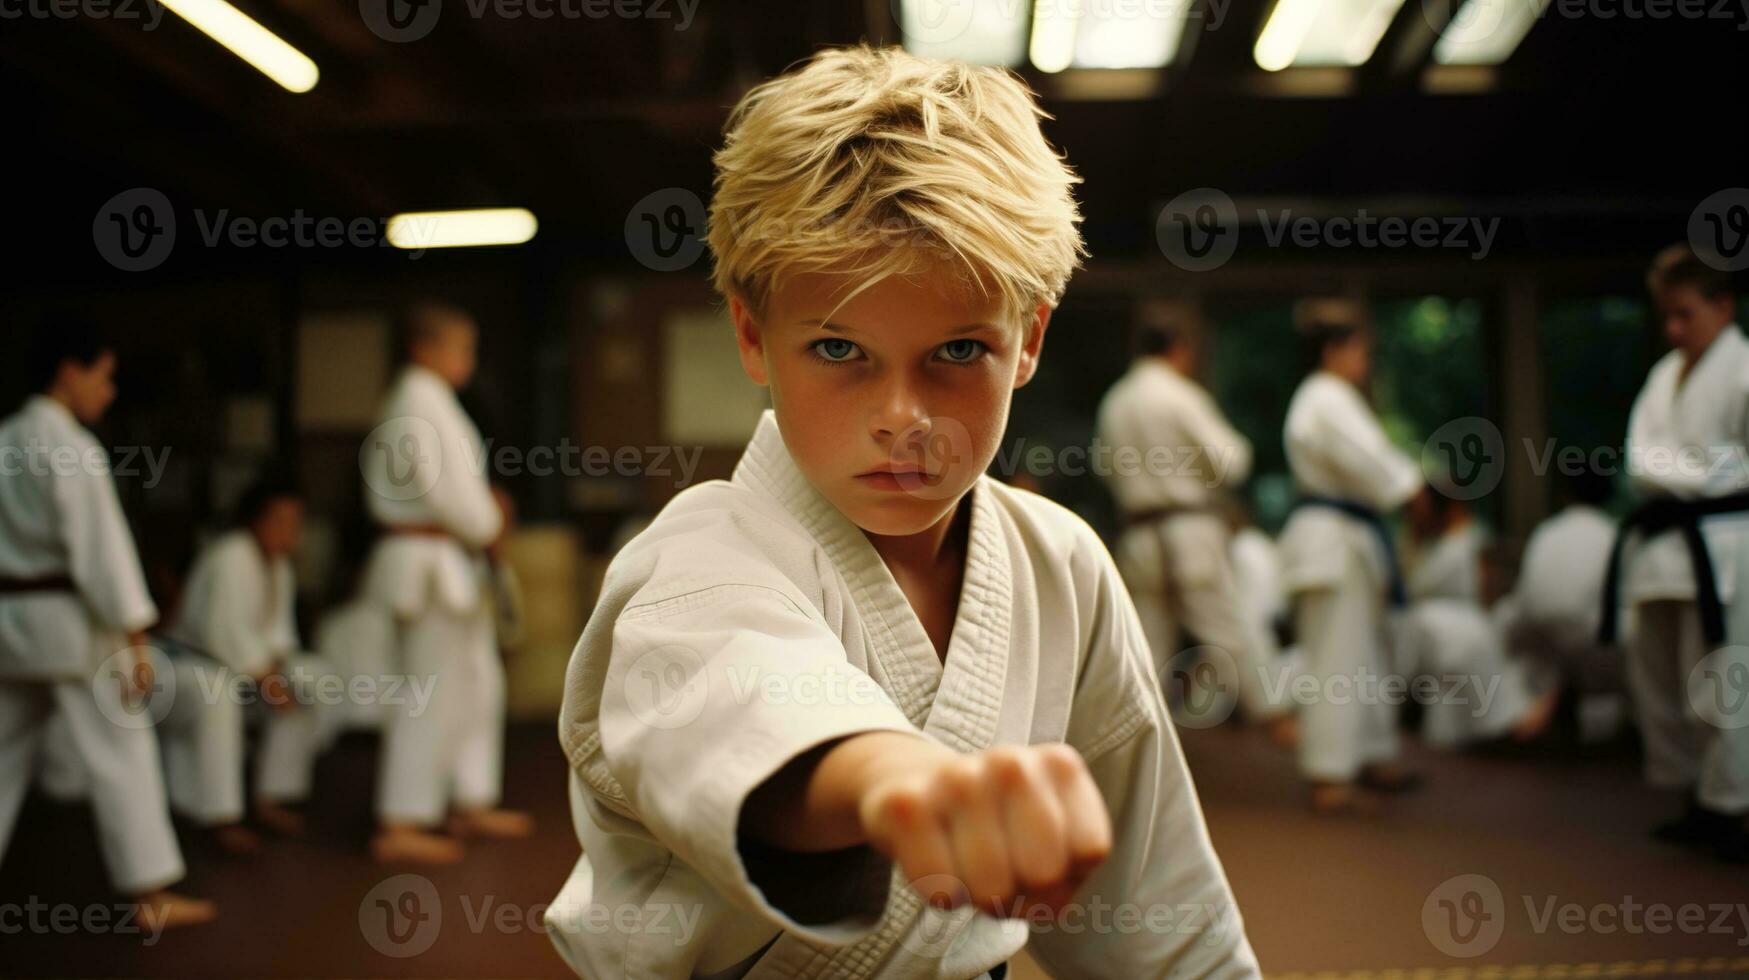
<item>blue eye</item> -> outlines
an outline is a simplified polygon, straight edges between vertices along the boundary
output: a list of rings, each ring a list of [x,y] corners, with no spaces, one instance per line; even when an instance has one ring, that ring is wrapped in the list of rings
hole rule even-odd
[[[817,342],[811,345],[811,350],[823,361],[833,364],[841,364],[852,360],[858,352],[857,346],[852,342],[839,338],[829,338]]]
[[[939,349],[947,362],[957,364],[967,364],[975,362],[988,348],[980,341],[968,339],[957,339],[946,343]]]

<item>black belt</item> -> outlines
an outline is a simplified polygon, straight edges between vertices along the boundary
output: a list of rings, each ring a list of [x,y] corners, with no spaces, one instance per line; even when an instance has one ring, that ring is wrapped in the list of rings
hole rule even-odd
[[[1298,499],[1290,510],[1290,515],[1302,507],[1322,507],[1332,509],[1368,525],[1383,547],[1387,566],[1387,594],[1390,605],[1394,608],[1401,608],[1407,604],[1406,592],[1394,540],[1380,513],[1372,507],[1351,500],[1313,495],[1306,495]]]
[[[76,586],[69,574],[56,574],[32,578],[13,578],[0,576],[0,595],[54,592],[75,592]]]
[[[1688,551],[1695,582],[1696,598],[1704,635],[1710,644],[1722,643],[1725,636],[1723,607],[1705,540],[1700,529],[1700,519],[1713,515],[1749,511],[1749,492],[1729,496],[1693,499],[1659,498],[1641,505],[1621,520],[1611,552],[1605,582],[1602,613],[1598,637],[1601,644],[1612,645],[1616,642],[1618,618],[1620,565],[1628,536],[1637,530],[1648,537],[1670,530],[1680,531]]]

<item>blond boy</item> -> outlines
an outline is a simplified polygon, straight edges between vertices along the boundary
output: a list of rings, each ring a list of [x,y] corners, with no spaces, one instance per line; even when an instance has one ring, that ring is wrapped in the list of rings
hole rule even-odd
[[[1071,173],[1042,137],[1032,96],[1008,73],[862,48],[828,51],[748,94],[732,116],[718,165],[709,239],[748,375],[773,398],[732,478],[687,489],[616,559],[571,664],[560,728],[584,856],[548,916],[559,949],[588,977],[982,977],[1025,947],[1056,975],[1255,977],[1257,969],[1152,674],[1147,645],[1113,562],[1091,530],[1061,507],[983,476],[1004,431],[1012,391],[1034,375],[1047,324],[1080,252]]]

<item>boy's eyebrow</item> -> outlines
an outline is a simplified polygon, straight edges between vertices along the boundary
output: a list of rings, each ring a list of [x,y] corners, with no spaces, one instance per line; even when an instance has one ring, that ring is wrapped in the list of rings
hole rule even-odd
[[[984,330],[990,330],[997,329],[993,323],[976,322],[955,327],[950,331],[950,335],[957,336]],[[844,333],[851,333],[856,332],[838,324],[827,321],[822,321],[817,324],[821,329],[833,332]],[[813,325],[816,321],[807,318],[797,321],[800,325]]]

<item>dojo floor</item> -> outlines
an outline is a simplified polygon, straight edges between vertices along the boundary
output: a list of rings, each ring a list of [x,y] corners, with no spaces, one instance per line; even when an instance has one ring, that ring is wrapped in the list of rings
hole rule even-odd
[[[1370,819],[1318,820],[1305,811],[1290,759],[1250,732],[1218,730],[1183,734],[1215,837],[1266,972],[1272,976],[1478,978],[1645,976],[1749,976],[1749,925],[1733,915],[1721,931],[1696,935],[1564,931],[1557,919],[1539,931],[1534,921],[1550,903],[1595,906],[1749,902],[1749,869],[1726,867],[1654,844],[1644,835],[1666,803],[1638,785],[1632,755],[1621,751],[1532,757],[1419,757],[1432,778],[1427,790]],[[365,898],[391,871],[380,870],[366,856],[374,742],[354,735],[323,759],[317,779],[323,793],[306,840],[276,842],[253,860],[227,859],[189,844],[190,890],[222,902],[220,922],[165,936],[148,948],[137,935],[0,934],[0,974],[16,976],[298,976],[524,977],[569,975],[537,927],[540,904],[553,897],[575,857],[564,801],[563,765],[549,725],[513,729],[507,798],[537,814],[540,834],[531,841],[479,844],[460,867],[422,871],[439,897],[440,925],[429,948],[414,957],[390,957],[372,949],[367,932],[382,940],[382,912]],[[31,799],[0,871],[0,903],[108,903],[89,817],[83,810]],[[1440,883],[1459,875],[1484,875],[1501,889],[1503,933],[1487,954],[1460,960],[1438,951],[1423,924],[1423,906]],[[1022,961],[1011,976],[1040,978],[1042,972]]]

